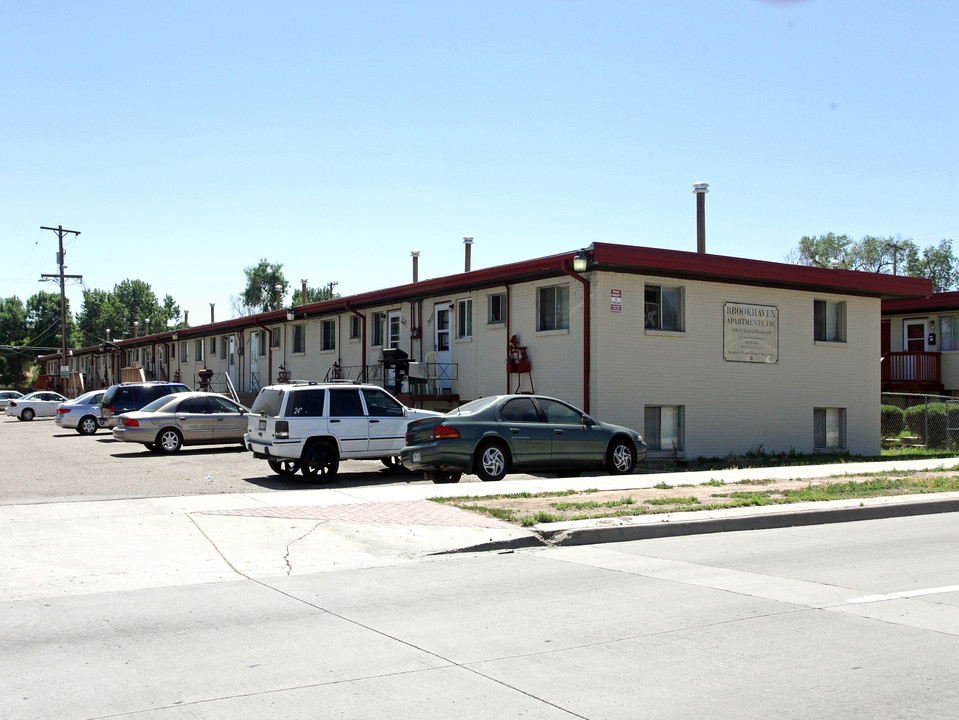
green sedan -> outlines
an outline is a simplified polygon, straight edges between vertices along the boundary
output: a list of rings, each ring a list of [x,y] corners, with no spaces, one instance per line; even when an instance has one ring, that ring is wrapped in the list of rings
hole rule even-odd
[[[604,469],[611,474],[628,474],[634,471],[637,461],[645,459],[647,447],[640,434],[627,428],[598,421],[567,403],[553,398],[524,394],[486,397],[470,402],[443,416],[415,421],[407,426],[406,445],[401,452],[401,462],[407,469],[424,473],[425,478],[435,483],[457,482],[463,473],[474,474],[484,481],[499,481],[509,472],[562,472]]]

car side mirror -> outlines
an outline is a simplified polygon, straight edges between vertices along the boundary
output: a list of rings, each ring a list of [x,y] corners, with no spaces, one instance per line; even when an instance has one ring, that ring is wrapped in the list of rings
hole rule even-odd
[[[590,427],[596,424],[596,421],[588,415],[584,414],[583,417],[583,423],[586,427]]]

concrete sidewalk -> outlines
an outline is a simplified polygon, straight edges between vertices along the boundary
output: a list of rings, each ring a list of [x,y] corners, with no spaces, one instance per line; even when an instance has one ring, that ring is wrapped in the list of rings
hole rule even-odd
[[[0,601],[230,581],[240,578],[262,579],[350,568],[394,565],[452,552],[515,549],[550,544],[586,544],[671,535],[738,530],[959,510],[959,493],[739,509],[550,524],[527,529],[427,500],[439,496],[463,496],[587,489],[614,490],[652,487],[658,484],[697,484],[719,479],[729,484],[745,479],[806,478],[880,471],[938,469],[959,464],[957,458],[837,465],[577,478],[510,477],[503,482],[375,487],[22,505],[0,506]]]

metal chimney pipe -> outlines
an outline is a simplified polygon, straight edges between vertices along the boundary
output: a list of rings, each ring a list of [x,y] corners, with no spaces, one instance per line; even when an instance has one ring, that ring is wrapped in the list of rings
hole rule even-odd
[[[694,183],[693,191],[697,196],[697,252],[701,254],[706,254],[705,229],[705,194],[708,193],[709,184],[702,182]]]
[[[210,303],[210,322],[212,325],[215,321],[215,317],[214,313],[215,303]]]
[[[420,251],[416,250],[411,250],[412,262],[412,282],[414,283],[418,282],[418,266]]]
[[[469,236],[465,236],[463,240],[465,247],[465,272],[470,272],[471,268],[471,247],[473,243],[473,237]]]
[[[139,321],[133,321],[133,334],[134,338],[140,337],[139,336]]]
[[[307,286],[308,278],[301,278],[301,305],[307,305]]]
[[[282,293],[282,285],[278,283],[275,285],[276,297],[276,305],[275,309],[279,309],[281,307]]]
[[[145,328],[145,333],[144,333],[147,337],[150,333],[150,318],[145,318],[144,322]]]
[[[110,342],[111,338],[110,339],[111,331],[108,327],[106,330],[105,328],[106,337],[106,341],[109,342]]]
[[[185,309],[184,314],[184,327],[189,327],[188,316],[189,318],[189,311]]]

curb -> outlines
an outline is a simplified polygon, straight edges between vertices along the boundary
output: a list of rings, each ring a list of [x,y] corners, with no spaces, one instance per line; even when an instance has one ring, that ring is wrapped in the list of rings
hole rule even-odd
[[[741,515],[734,510],[724,511],[724,516],[676,521],[669,518],[651,523],[647,517],[638,516],[641,520],[618,518],[614,521],[585,521],[548,524],[537,526],[535,532],[547,546],[570,546],[724,532],[771,529],[955,512],[959,512],[959,493],[949,493],[950,497],[933,500],[914,501],[884,498],[874,504],[845,505],[846,501],[838,501],[843,507],[815,508],[758,514]]]

